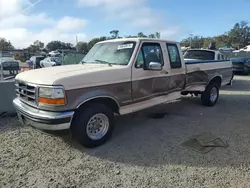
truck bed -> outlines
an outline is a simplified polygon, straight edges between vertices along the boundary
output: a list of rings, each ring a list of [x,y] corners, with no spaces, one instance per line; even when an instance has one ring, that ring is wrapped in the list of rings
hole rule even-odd
[[[231,83],[230,82],[232,78],[232,62],[229,60],[186,60],[185,62],[186,68],[187,80],[186,85],[186,89],[184,90],[204,90],[206,84],[216,75],[220,76],[222,79],[222,85],[227,85],[225,84]]]

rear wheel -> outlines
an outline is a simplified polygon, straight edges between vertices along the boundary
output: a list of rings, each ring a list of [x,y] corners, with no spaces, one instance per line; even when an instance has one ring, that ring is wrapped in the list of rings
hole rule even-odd
[[[103,104],[102,104],[91,103],[85,106],[84,106],[77,112],[72,124],[71,128],[73,136],[80,144],[86,147],[91,148],[99,146],[103,144],[111,137],[114,127],[114,114],[112,110]]]
[[[201,100],[203,104],[203,105],[208,106],[213,106],[217,103],[219,96],[219,87],[218,83],[214,82],[213,82],[209,84],[206,89],[201,95]]]

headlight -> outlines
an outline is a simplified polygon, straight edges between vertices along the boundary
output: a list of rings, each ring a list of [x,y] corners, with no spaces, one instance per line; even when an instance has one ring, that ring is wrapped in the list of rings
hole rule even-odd
[[[42,104],[49,105],[62,105],[66,104],[65,94],[64,93],[64,89],[61,87],[40,87],[38,93],[38,102]]]

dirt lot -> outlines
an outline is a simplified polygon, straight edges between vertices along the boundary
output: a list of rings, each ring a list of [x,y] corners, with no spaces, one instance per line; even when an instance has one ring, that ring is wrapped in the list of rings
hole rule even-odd
[[[29,127],[19,125],[16,118],[6,118],[0,119],[0,187],[52,187],[99,187],[191,187],[250,187],[250,109],[250,77],[244,76],[236,76],[233,87],[227,86],[221,92],[219,103],[213,108],[201,106],[199,98],[186,97],[182,102],[167,105],[136,114],[117,118],[116,130],[111,140],[103,146],[95,149],[85,149],[75,143],[67,132],[63,132],[52,135],[46,134]],[[204,131],[209,131],[230,143],[228,148],[217,148],[206,154],[200,154],[182,147],[180,144],[193,136]],[[168,113],[163,119],[151,119],[147,117],[148,113],[156,110]]]

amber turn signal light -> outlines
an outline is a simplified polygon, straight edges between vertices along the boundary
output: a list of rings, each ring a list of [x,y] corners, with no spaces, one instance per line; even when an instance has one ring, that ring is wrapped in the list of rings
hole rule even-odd
[[[39,98],[38,101],[39,103],[53,105],[64,105],[65,103],[65,99],[63,98],[56,99],[50,98]]]

